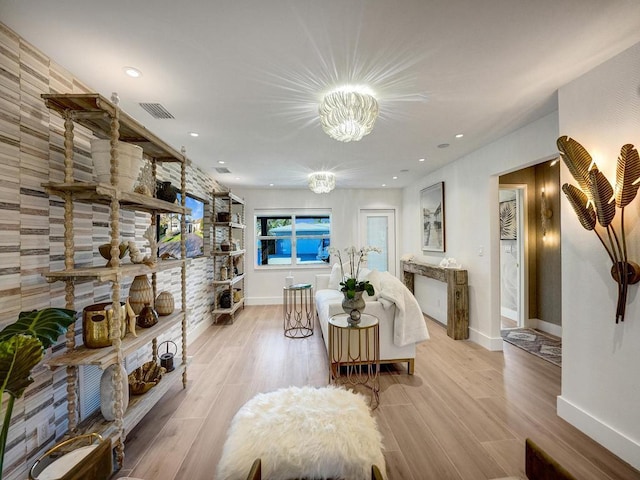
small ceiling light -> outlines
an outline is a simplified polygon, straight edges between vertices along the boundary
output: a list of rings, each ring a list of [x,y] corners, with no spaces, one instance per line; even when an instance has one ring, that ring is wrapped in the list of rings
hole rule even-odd
[[[269,186],[272,187],[275,185],[272,183],[270,183]]]
[[[125,74],[132,78],[138,78],[142,76],[142,72],[134,67],[130,67],[126,66],[124,69]]]
[[[425,158],[421,158],[417,161],[422,162],[426,161],[425,160]]]
[[[197,137],[200,135],[196,132],[189,132],[189,135],[192,137]]]
[[[455,138],[462,138],[464,135],[461,133],[457,134],[456,133]]]
[[[398,178],[398,176],[393,176],[392,178],[393,180],[397,180]]]
[[[318,194],[324,193],[328,193],[335,188],[336,181],[335,176],[332,172],[321,171],[311,173],[308,177],[308,185],[311,191]]]
[[[382,185],[381,183],[381,187],[386,187],[387,185],[383,183]]]
[[[218,163],[221,164],[225,164],[225,161],[221,160],[219,160]]]
[[[326,94],[319,107],[319,114],[323,130],[333,139],[344,142],[357,141],[371,132],[378,115],[378,103],[372,94],[362,87],[345,86],[332,91]]]

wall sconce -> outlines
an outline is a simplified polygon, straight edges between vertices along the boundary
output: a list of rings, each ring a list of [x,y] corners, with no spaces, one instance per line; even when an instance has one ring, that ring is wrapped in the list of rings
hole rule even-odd
[[[615,322],[624,321],[628,285],[634,284],[640,281],[640,266],[627,258],[627,247],[624,226],[624,209],[636,196],[640,184],[640,159],[637,151],[632,144],[627,144],[622,147],[617,161],[615,190],[600,171],[590,155],[580,143],[566,136],[557,138],[557,144],[561,157],[580,188],[565,183],[562,188],[581,224],[585,229],[594,231],[612,261],[611,274],[618,285],[618,297]],[[621,214],[618,229],[612,223],[616,214],[616,208],[620,208]],[[596,228],[599,223],[601,232]]]

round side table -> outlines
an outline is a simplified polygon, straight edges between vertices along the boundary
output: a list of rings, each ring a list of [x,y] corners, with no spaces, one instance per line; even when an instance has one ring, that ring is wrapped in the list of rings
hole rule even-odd
[[[353,326],[349,325],[347,321],[349,316],[345,313],[332,316],[329,320],[329,383],[333,383],[348,386],[363,386],[371,390],[371,399],[370,404],[373,409],[379,405],[379,372],[380,364],[379,341],[379,321],[377,317],[363,312],[359,325]]]
[[[313,288],[311,284],[297,284],[283,287],[283,305],[284,335],[290,338],[305,338],[313,335],[314,306],[313,303]]]

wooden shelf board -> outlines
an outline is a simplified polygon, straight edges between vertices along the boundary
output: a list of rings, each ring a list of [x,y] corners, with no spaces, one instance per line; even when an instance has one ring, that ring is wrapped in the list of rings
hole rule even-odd
[[[241,255],[246,253],[246,250],[242,249],[243,250],[227,251],[213,251],[212,254],[214,256],[230,256],[232,257]]]
[[[111,117],[116,113],[116,106],[108,99],[97,93],[87,94],[42,94],[43,98],[47,107],[54,110],[63,115],[65,111],[72,111],[74,115],[73,121],[89,129],[99,138],[110,138],[111,126]],[[126,113],[120,109],[119,118],[120,123],[119,134],[119,139],[124,142],[136,144],[143,148],[145,155],[158,161],[165,162],[178,162],[183,163],[187,160],[184,155],[163,141]]]
[[[183,371],[181,359],[174,359],[175,370],[164,374],[161,380],[158,384],[143,395],[130,395],[128,407],[123,417],[123,425],[125,437],[157,403],[168,390],[178,383],[182,381],[182,375]],[[110,438],[115,446],[118,433],[115,421],[106,421],[99,410],[94,414],[77,426],[80,433],[89,432],[99,433],[104,438]]]
[[[226,280],[213,280],[212,283],[217,286],[229,286],[234,285],[238,283],[244,279],[244,274],[242,274],[237,276],[232,279]]]
[[[237,204],[244,205],[245,203],[244,199],[230,192],[213,192],[213,197],[220,198],[225,198],[231,199],[232,203]]]
[[[115,363],[117,358],[115,350],[111,347],[106,347],[95,349],[91,349],[82,345],[74,349],[53,357],[46,362],[46,366],[53,368],[68,366],[91,365],[96,365],[103,369],[110,365]],[[154,338],[159,336],[181,322],[185,313],[181,311],[177,311],[168,316],[161,316],[158,323],[149,329],[136,328],[137,336],[135,337],[129,332],[122,341],[122,355],[125,357],[136,351]]]
[[[231,314],[235,313],[238,309],[244,305],[244,298],[242,298],[239,302],[235,303],[234,304],[231,308],[225,309],[214,309],[212,313],[216,315]]]
[[[168,202],[152,197],[133,192],[118,191],[115,187],[102,183],[75,182],[73,183],[47,183],[43,184],[46,190],[50,193],[60,196],[66,192],[72,192],[74,201],[87,203],[110,204],[113,198],[118,197],[121,208],[129,210],[144,211],[150,213],[176,213],[181,214],[185,213],[190,214],[190,209],[177,204]]]
[[[229,228],[244,229],[247,227],[243,224],[231,222],[221,222],[215,221],[214,223],[213,221],[213,226],[217,228]]]
[[[158,260],[155,267],[151,267],[145,264],[132,264],[130,263],[122,264],[117,268],[98,266],[75,268],[70,270],[66,270],[50,272],[45,273],[44,276],[51,281],[71,279],[94,279],[101,282],[108,281],[116,281],[118,277],[130,277],[149,274],[158,271],[163,271],[181,267],[184,260],[176,259],[171,259],[167,260]]]

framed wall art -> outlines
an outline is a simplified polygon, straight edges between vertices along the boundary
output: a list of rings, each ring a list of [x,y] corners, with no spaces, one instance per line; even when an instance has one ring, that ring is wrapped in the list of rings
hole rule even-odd
[[[515,200],[509,200],[507,201],[500,202],[499,207],[500,231],[500,240],[517,240],[517,209]]]
[[[444,182],[440,182],[421,190],[420,197],[421,226],[422,236],[422,251],[428,251],[445,252],[445,223]]]

